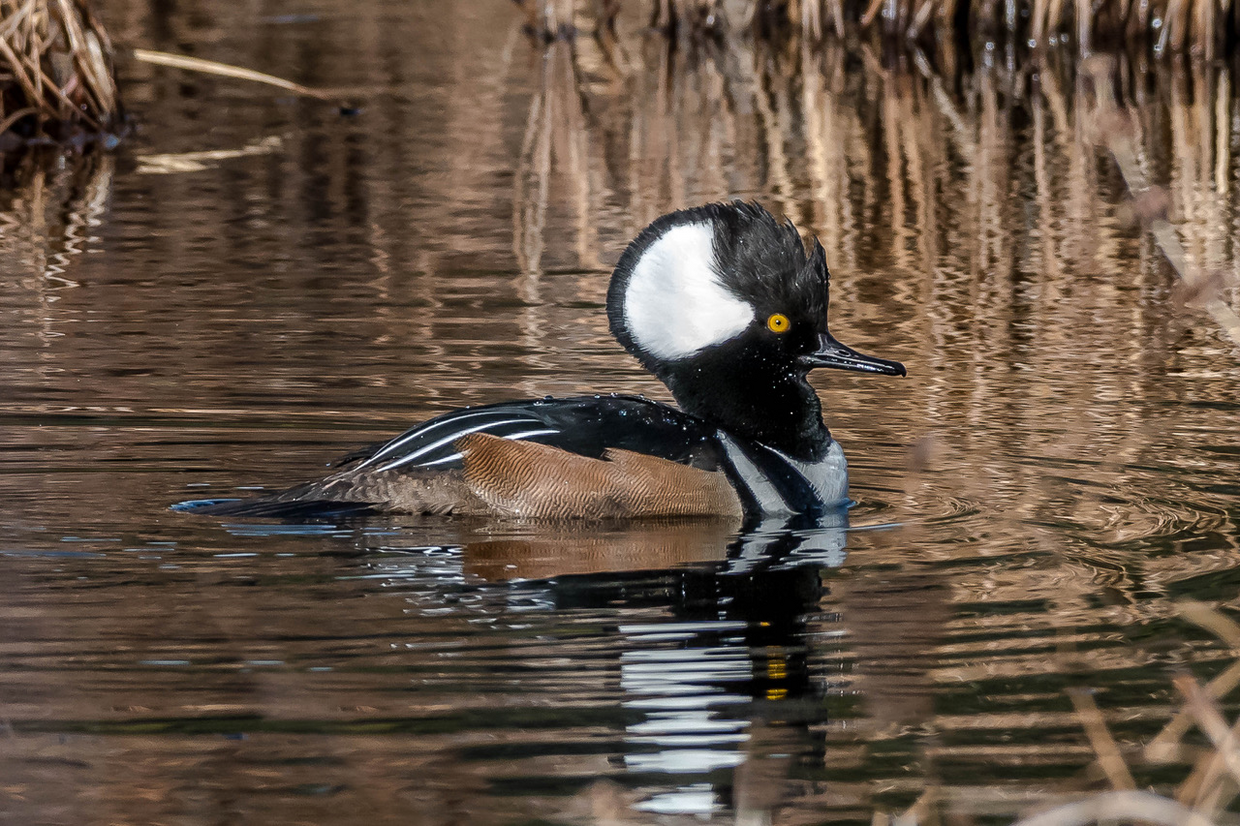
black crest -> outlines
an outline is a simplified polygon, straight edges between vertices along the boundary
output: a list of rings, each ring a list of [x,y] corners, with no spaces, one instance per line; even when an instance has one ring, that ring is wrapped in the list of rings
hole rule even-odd
[[[771,213],[758,204],[737,202],[703,207],[712,217],[715,228],[716,263],[723,285],[758,308],[797,308],[808,317],[818,319],[825,325],[829,298],[829,274],[822,245],[815,239],[808,257],[799,232],[790,220],[780,224]]]
[[[623,314],[624,296],[634,267],[650,246],[675,227],[692,224],[704,224],[713,228],[714,266],[724,287],[759,310],[787,312],[790,307],[825,330],[829,299],[829,274],[822,245],[815,239],[808,255],[799,233],[791,221],[780,222],[768,211],[757,203],[735,202],[716,203],[680,210],[661,216],[641,231],[625,250],[616,266],[607,297],[607,309],[611,332],[626,349],[644,362],[649,361],[635,345],[625,325]]]

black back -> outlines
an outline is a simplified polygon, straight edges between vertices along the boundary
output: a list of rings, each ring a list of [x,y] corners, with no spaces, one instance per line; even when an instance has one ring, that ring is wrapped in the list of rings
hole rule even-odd
[[[661,403],[638,396],[612,394],[606,395],[514,401],[457,410],[429,420],[382,445],[349,456],[342,465],[379,470],[451,469],[463,466],[452,443],[473,432],[548,445],[593,458],[601,458],[606,449],[624,449],[710,470],[719,469],[719,449],[712,428],[700,419]]]

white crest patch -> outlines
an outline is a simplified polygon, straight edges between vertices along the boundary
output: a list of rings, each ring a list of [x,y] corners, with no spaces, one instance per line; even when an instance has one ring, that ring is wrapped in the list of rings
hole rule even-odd
[[[749,303],[733,295],[721,284],[716,269],[713,243],[714,231],[710,224],[696,223],[674,227],[647,248],[637,262],[627,286],[624,305],[625,323],[637,346],[659,359],[686,358],[711,345],[721,343],[739,334],[753,321],[754,312]]]

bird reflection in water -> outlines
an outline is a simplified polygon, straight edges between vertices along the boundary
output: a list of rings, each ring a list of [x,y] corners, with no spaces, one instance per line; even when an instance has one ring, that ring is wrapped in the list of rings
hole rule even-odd
[[[933,572],[893,563],[918,529],[850,529],[845,511],[743,525],[729,520],[659,520],[604,523],[534,523],[403,518],[400,522],[374,518],[351,525],[228,525],[236,533],[307,531],[348,537],[362,555],[348,567],[376,598],[367,614],[394,630],[372,641],[383,666],[418,673],[410,700],[416,715],[466,713],[482,704],[499,715],[488,730],[498,752],[461,744],[471,770],[502,784],[512,771],[541,776],[571,798],[566,806],[689,814],[732,812],[754,823],[784,803],[868,811],[867,775],[872,745],[885,756],[883,773],[903,749],[901,777],[920,759],[909,732],[933,717],[934,673],[939,641],[950,618],[950,593]],[[513,764],[506,748],[544,756],[532,765]],[[540,709],[545,721],[527,729],[525,709]],[[411,621],[402,632],[389,624],[400,616]]]
[[[676,578],[678,587],[670,591],[671,622],[623,624],[617,629],[623,637],[620,665],[624,708],[640,712],[642,720],[627,726],[624,765],[629,772],[684,776],[687,781],[637,804],[638,809],[669,813],[707,813],[723,806],[726,799],[736,811],[753,807],[755,791],[788,771],[786,754],[805,751],[785,746],[769,752],[772,741],[806,738],[809,719],[821,722],[826,710],[813,701],[825,686],[813,686],[807,661],[807,617],[816,612],[824,590],[819,569],[843,562],[844,522],[842,515],[824,521],[798,520],[796,524],[763,525],[734,539],[722,564],[684,568]],[[763,722],[767,717],[781,719],[781,732]],[[730,776],[717,774],[723,769],[739,770]]]
[[[725,521],[686,521],[633,524],[588,530],[576,525],[528,532],[462,543],[463,573],[496,586],[521,580],[524,604],[531,604],[530,588],[538,592],[537,605],[554,613],[615,608],[619,622],[609,632],[608,654],[618,659],[620,705],[624,712],[624,752],[611,758],[612,765],[647,792],[634,808],[660,813],[699,813],[771,803],[770,774],[786,775],[789,754],[806,752],[787,741],[809,737],[809,725],[825,721],[825,682],[812,680],[807,661],[807,621],[818,617],[823,593],[822,570],[843,564],[848,517],[842,510],[823,517],[765,521],[742,530]]]

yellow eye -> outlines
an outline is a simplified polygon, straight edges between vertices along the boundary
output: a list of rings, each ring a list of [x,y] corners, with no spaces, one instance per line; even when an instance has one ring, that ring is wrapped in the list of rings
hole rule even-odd
[[[775,333],[780,334],[787,332],[791,326],[790,320],[784,315],[779,313],[775,313],[768,318],[766,324],[769,330]]]

